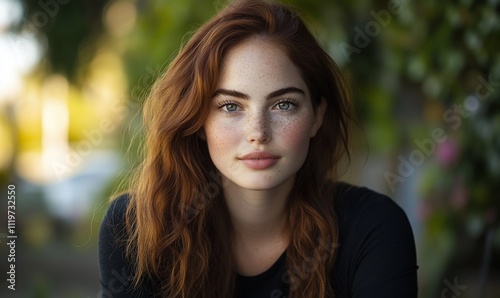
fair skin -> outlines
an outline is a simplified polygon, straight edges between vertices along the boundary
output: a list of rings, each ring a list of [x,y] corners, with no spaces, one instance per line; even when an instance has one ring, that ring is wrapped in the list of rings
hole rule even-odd
[[[314,110],[308,89],[300,74],[299,70],[276,45],[262,38],[251,38],[234,47],[224,58],[217,90],[212,100],[213,104],[201,135],[207,142],[211,158],[221,175],[224,195],[234,227],[234,238],[233,249],[239,273],[243,275],[255,275],[261,273],[270,267],[288,246],[283,227],[285,219],[285,205],[295,180],[295,175],[303,164],[308,152],[310,138],[314,137],[321,125],[326,105],[324,101]]]

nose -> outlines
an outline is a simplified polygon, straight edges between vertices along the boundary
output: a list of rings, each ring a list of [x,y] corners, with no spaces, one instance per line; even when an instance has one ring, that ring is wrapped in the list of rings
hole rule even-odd
[[[247,138],[248,142],[253,143],[266,143],[270,141],[272,137],[269,120],[265,112],[255,112],[248,116],[247,123]]]

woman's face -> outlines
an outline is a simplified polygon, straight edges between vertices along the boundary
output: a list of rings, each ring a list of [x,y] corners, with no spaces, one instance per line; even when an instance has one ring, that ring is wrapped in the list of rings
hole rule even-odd
[[[292,182],[297,172],[304,162],[308,151],[310,138],[314,136],[321,125],[325,106],[324,102],[314,111],[307,86],[301,77],[299,70],[289,59],[285,53],[270,42],[260,38],[251,38],[229,51],[224,60],[218,85],[204,128],[204,134],[212,161],[220,172],[224,183],[229,183],[241,188],[255,190],[273,189],[287,182]]]

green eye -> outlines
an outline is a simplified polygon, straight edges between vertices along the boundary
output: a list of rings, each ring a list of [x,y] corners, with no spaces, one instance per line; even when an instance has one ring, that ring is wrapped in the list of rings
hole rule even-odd
[[[229,112],[233,112],[237,110],[237,105],[233,104],[226,104],[225,106],[227,111]]]
[[[278,108],[281,110],[289,110],[290,108],[291,103],[289,102],[282,102],[278,103]]]
[[[217,108],[226,113],[231,113],[238,112],[240,108],[238,104],[234,102],[228,101],[223,101],[217,104]]]

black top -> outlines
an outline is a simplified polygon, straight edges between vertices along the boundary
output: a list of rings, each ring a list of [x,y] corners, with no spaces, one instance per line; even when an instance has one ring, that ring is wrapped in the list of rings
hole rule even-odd
[[[335,209],[337,213],[340,245],[337,251],[336,262],[331,279],[336,298],[354,297],[359,298],[386,298],[417,297],[417,271],[415,245],[411,227],[403,210],[389,198],[366,188],[342,185],[341,190],[335,200]],[[129,198],[125,195],[112,202],[101,225],[99,237],[99,253],[101,292],[102,297],[154,297],[151,290],[156,289],[151,282],[145,281],[137,290],[132,290],[131,264],[126,260],[124,246],[117,243],[116,239],[124,239],[124,217]],[[286,250],[268,270],[256,276],[247,276],[237,275],[236,285],[237,289],[237,297],[255,297],[284,298],[288,296],[288,286],[286,272]]]

